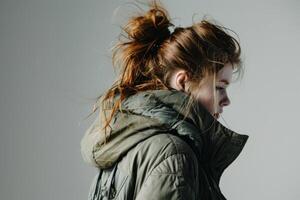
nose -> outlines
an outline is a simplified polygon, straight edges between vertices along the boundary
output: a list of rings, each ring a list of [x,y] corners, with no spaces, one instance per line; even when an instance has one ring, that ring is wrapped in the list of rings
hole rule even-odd
[[[228,96],[226,95],[223,100],[222,100],[220,104],[221,104],[222,107],[230,105],[231,102]]]

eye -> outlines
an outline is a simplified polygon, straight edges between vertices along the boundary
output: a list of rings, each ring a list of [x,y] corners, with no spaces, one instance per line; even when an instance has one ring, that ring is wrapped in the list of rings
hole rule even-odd
[[[225,88],[217,86],[216,89],[219,90],[225,90]]]

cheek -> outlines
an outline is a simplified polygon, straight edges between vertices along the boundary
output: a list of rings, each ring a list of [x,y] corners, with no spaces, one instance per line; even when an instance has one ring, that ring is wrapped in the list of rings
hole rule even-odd
[[[199,90],[197,92],[194,96],[199,102],[200,103],[211,113],[215,112],[214,111],[214,94],[212,89],[207,87],[206,88],[202,88]]]

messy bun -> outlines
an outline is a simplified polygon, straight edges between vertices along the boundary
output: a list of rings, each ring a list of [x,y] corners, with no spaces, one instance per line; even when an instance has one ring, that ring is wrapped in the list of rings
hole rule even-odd
[[[104,128],[108,126],[116,110],[120,108],[121,102],[127,97],[140,91],[162,89],[170,89],[169,84],[169,78],[173,71],[177,69],[183,69],[189,74],[191,81],[198,82],[205,76],[209,74],[217,73],[226,63],[231,63],[237,73],[241,68],[241,63],[240,56],[241,52],[239,42],[227,32],[227,28],[215,24],[206,20],[202,20],[188,27],[178,27],[171,33],[169,29],[172,24],[167,11],[163,6],[154,1],[149,4],[149,10],[133,17],[129,19],[128,23],[123,27],[123,32],[118,43],[113,49],[113,54],[112,58],[114,67],[117,67],[120,76],[108,91],[104,95],[100,102],[104,103],[108,100],[114,100],[115,102],[110,116]],[[115,98],[117,94],[119,98]]]
[[[150,49],[152,47],[150,46],[158,45],[163,41],[170,36],[170,32],[169,27],[172,26],[172,25],[167,14],[166,10],[160,7],[156,4],[154,4],[154,7],[149,10],[145,15],[134,17],[132,18],[124,28],[124,30],[127,34],[129,39],[133,42],[131,43],[136,43],[141,45],[148,46],[148,44]]]
[[[115,84],[112,90],[116,93],[119,93],[122,100],[127,96],[128,96],[142,90],[156,89],[159,84],[162,87],[166,87],[157,75],[155,71],[156,66],[158,66],[157,53],[161,44],[170,37],[171,33],[170,32],[169,27],[174,25],[171,22],[167,11],[160,5],[154,1],[149,4],[150,9],[147,11],[129,19],[128,23],[123,28],[123,32],[121,35],[119,43],[113,48],[113,65],[120,70],[120,77]]]

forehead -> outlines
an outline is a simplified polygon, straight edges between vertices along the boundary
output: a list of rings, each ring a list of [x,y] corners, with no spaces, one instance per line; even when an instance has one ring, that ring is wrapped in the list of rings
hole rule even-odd
[[[229,84],[231,81],[233,72],[233,68],[231,64],[227,64],[220,70],[219,70],[216,77],[218,82],[224,82],[225,84]]]

